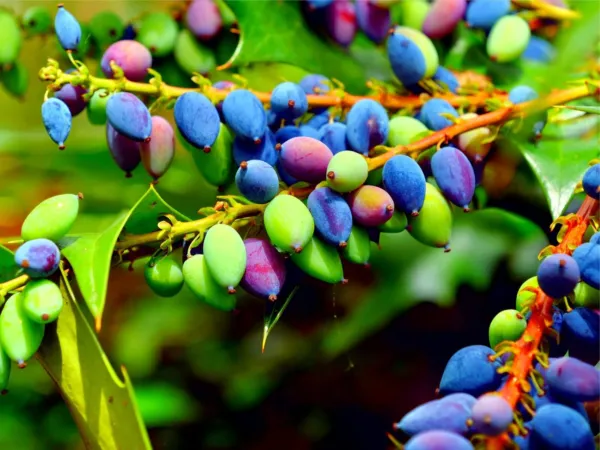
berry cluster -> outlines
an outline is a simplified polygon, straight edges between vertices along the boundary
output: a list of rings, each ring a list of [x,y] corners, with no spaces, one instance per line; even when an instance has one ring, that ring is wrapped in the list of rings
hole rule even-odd
[[[587,87],[578,87],[539,106],[537,92],[529,86],[516,86],[506,93],[487,89],[472,97],[459,75],[440,65],[439,42],[462,24],[481,31],[490,58],[500,64],[523,58],[546,62],[552,58],[552,44],[534,35],[520,8],[536,8],[521,0],[437,0],[431,4],[424,1],[364,0],[304,1],[308,21],[344,46],[350,46],[358,27],[374,42],[384,43],[389,65],[396,78],[391,94],[383,88],[366,98],[346,94],[339,82],[318,74],[309,74],[297,83],[283,81],[268,93],[255,92],[242,83],[227,81],[212,83],[201,75],[216,67],[214,56],[204,45],[218,34],[227,20],[211,0],[193,0],[178,20],[165,13],[145,14],[135,26],[125,26],[115,14],[101,13],[85,27],[61,5],[54,19],[54,33],[74,67],[64,72],[53,59],[40,72],[40,78],[50,83],[40,112],[49,137],[63,150],[70,133],[73,118],[86,110],[90,123],[105,127],[108,150],[127,178],[141,164],[155,183],[170,169],[178,142],[188,151],[207,182],[220,188],[231,186],[241,195],[225,196],[199,220],[183,225],[175,220],[161,221],[157,231],[129,244],[124,238],[116,246],[121,252],[151,242],[152,255],[143,272],[148,285],[158,296],[173,297],[186,285],[200,300],[222,311],[234,310],[238,289],[273,302],[290,292],[291,275],[300,272],[328,284],[346,283],[343,261],[361,265],[369,264],[371,242],[378,242],[380,234],[406,231],[421,243],[449,251],[453,213],[475,209],[474,194],[504,132],[531,140],[539,138],[548,120],[546,106],[592,95]],[[583,237],[587,229],[597,232],[600,163],[588,169],[581,184],[588,197],[578,215],[560,218],[559,246],[547,248],[537,274],[518,291],[516,309],[499,312],[489,326],[490,347],[476,345],[460,349],[448,362],[439,387],[440,398],[410,411],[395,427],[405,435],[407,450],[462,450],[484,443],[488,449],[517,444],[518,448],[569,450],[593,448],[594,419],[589,420],[583,402],[597,401],[600,393],[598,341],[600,317],[597,313],[600,284],[600,234]],[[8,379],[9,358],[23,366],[40,345],[46,323],[56,320],[64,303],[60,290],[50,279],[60,265],[59,242],[71,227],[78,213],[78,196],[66,195],[45,200],[26,218],[22,232],[23,243],[14,258],[25,274],[25,288],[8,299],[0,316],[3,389]],[[157,69],[162,58],[172,57],[197,85],[191,89],[166,85]],[[22,19],[29,34],[48,33],[53,20],[44,8],[31,8]],[[88,54],[88,32],[101,55],[101,77],[92,76],[86,64],[74,58]],[[155,112],[161,108],[173,110],[174,125]],[[175,246],[183,246],[183,262],[176,261],[171,254]],[[559,19],[571,17],[568,9],[557,6]],[[18,51],[9,57],[0,63],[14,64]],[[396,10],[402,11],[402,19],[393,18]]]
[[[465,449],[474,448],[468,438],[475,442],[487,442],[489,448],[545,449],[560,450],[592,450],[596,448],[594,438],[599,426],[597,405],[600,398],[600,370],[594,367],[600,360],[600,244],[600,232],[594,232],[584,244],[582,233],[588,229],[590,217],[597,213],[600,190],[600,164],[595,164],[588,169],[583,178],[583,187],[588,197],[581,213],[572,223],[564,222],[565,229],[559,246],[547,249],[536,276],[526,281],[518,291],[515,309],[502,311],[495,316],[489,327],[489,346],[473,345],[461,349],[450,358],[443,373],[437,393],[443,397],[420,406],[406,414],[394,427],[410,438],[405,449]],[[542,340],[541,346],[530,347],[532,342]]]
[[[5,392],[9,379],[11,366],[10,361],[15,361],[20,369],[26,367],[26,361],[36,353],[44,337],[45,325],[56,321],[64,305],[63,294],[57,284],[50,279],[60,267],[61,253],[58,244],[70,230],[78,216],[80,196],[71,194],[63,194],[43,201],[31,211],[22,224],[21,237],[24,242],[15,252],[15,262],[23,273],[21,277],[25,286],[23,290],[15,293],[6,299],[0,314],[0,390]]]

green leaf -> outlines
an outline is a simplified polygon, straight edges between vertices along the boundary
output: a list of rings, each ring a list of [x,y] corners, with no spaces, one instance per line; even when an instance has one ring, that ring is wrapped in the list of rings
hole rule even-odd
[[[579,111],[591,114],[600,114],[600,106],[582,106],[584,105],[579,106],[563,105],[558,105],[560,106],[555,106],[555,108],[564,109],[568,109],[572,110]]]
[[[46,326],[46,335],[37,355],[39,361],[55,383],[68,407],[79,430],[86,448],[103,450],[116,449],[151,449],[150,441],[138,410],[132,386],[124,367],[121,367],[122,380],[112,367],[101,347],[94,332],[87,322],[63,275],[60,285],[65,301],[65,305],[55,325]]]
[[[271,312],[269,314],[265,314],[262,344],[262,352],[264,353],[265,348],[268,337],[272,330],[278,322],[287,308],[290,302],[295,295],[299,288],[299,286],[296,286],[287,297],[285,301],[281,307],[279,307],[278,303],[273,304]]]
[[[152,185],[143,196],[129,212],[121,213],[111,225],[101,233],[92,233],[68,238],[70,242],[63,248],[62,253],[69,262],[75,273],[78,286],[84,298],[89,309],[96,321],[96,329],[100,328],[102,315],[105,305],[108,282],[114,246],[123,230],[132,233],[145,233],[157,230],[157,218],[163,214],[173,214],[178,220],[190,220],[167,205]]]
[[[239,67],[255,63],[273,62],[295,65],[307,71],[320,74],[337,79],[344,83],[347,89],[359,94],[366,90],[365,81],[368,77],[365,68],[340,47],[321,38],[308,28],[300,10],[300,3],[296,1],[228,1],[227,3],[237,18],[240,31],[239,45],[226,66]]]
[[[583,140],[555,140],[543,139],[535,143],[528,142],[516,144],[519,148],[541,184],[551,212],[553,220],[559,217],[573,196],[575,187],[581,179],[591,160],[599,156],[598,144],[597,139]]]
[[[15,263],[14,258],[14,254],[8,249],[0,244],[0,283],[7,281],[15,277],[19,268]]]

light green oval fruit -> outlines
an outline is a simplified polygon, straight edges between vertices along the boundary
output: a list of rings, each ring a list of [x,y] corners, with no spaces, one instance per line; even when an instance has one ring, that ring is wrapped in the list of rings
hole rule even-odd
[[[235,292],[235,288],[240,282],[245,272],[247,256],[245,246],[241,237],[237,231],[231,226],[222,224],[217,224],[209,229],[204,239],[204,245],[203,252],[206,263],[214,280],[221,286],[228,289],[231,293]]]
[[[42,324],[50,323],[57,319],[64,305],[63,296],[58,286],[50,280],[33,280],[28,282],[22,294],[22,304],[24,312],[30,320]]]
[[[96,44],[102,49],[104,49],[120,39],[124,32],[125,27],[121,18],[119,15],[112,11],[103,11],[94,15],[89,22],[89,31]]]
[[[210,273],[204,255],[195,255],[186,260],[183,265],[183,276],[185,283],[192,292],[202,301],[218,309],[225,311],[232,311],[235,307],[236,301],[236,297],[228,292],[217,284]]]
[[[334,190],[341,193],[351,192],[361,186],[367,179],[369,173],[367,161],[364,156],[356,152],[350,151],[341,151],[333,156],[328,165],[327,172],[328,185]]]
[[[596,309],[600,308],[600,290],[596,289],[584,282],[579,282],[574,291],[574,303],[576,306]]]
[[[7,393],[7,389],[10,376],[11,368],[11,361],[4,349],[0,347],[0,393],[3,395]]]
[[[493,26],[488,36],[486,45],[488,56],[493,60],[502,63],[514,61],[521,56],[527,46],[531,36],[530,28],[526,20],[519,16],[515,15],[507,15],[498,20]]]
[[[20,368],[26,367],[25,361],[31,358],[38,349],[43,339],[45,326],[44,325],[33,321],[25,314],[22,302],[23,300],[22,294],[18,293],[9,298],[6,302],[0,315],[0,344],[10,359],[18,363]]]
[[[537,276],[533,276],[524,282],[520,287],[516,297],[516,309],[519,311],[523,311],[527,307],[529,309],[534,302],[536,298],[536,293],[525,289],[526,288],[539,288]]]
[[[347,242],[347,246],[343,248],[343,252],[342,253],[344,258],[349,261],[356,264],[368,264],[370,257],[371,241],[368,233],[366,229],[353,225],[350,236]]]
[[[423,78],[431,78],[435,73],[439,65],[439,55],[431,39],[419,30],[403,26],[401,27],[396,27],[394,31],[397,34],[401,34],[412,40],[414,44],[418,46],[422,53],[426,63],[425,72]]]
[[[406,214],[400,211],[396,210],[390,219],[377,228],[382,232],[389,233],[399,233],[403,231],[407,228],[408,220]]]
[[[426,17],[430,8],[430,4],[425,0],[412,0],[408,1],[402,1],[397,8],[393,8],[392,12],[398,10],[400,18],[400,20],[396,20],[392,23],[398,22],[407,27],[419,30],[421,30]]]
[[[0,48],[0,65],[11,64],[17,60],[23,41],[19,24],[15,16],[10,12],[6,10],[0,10],[0,39],[1,43]]]
[[[212,146],[210,152],[206,153],[193,147],[184,139],[180,137],[179,141],[184,143],[190,152],[197,167],[207,182],[214,186],[222,186],[227,184],[232,181],[235,175],[235,167],[233,157],[232,147],[234,138],[226,125],[221,122],[219,134],[216,141]]]
[[[22,238],[26,241],[41,238],[45,238],[54,241],[61,239],[70,231],[77,217],[79,206],[79,196],[72,194],[64,194],[49,198],[43,201],[34,208],[25,219],[22,225],[21,232]]]
[[[452,224],[452,214],[450,206],[438,189],[429,183],[427,183],[424,203],[417,217],[408,217],[409,223],[408,232],[418,241],[426,245],[440,248],[442,247],[449,251],[449,242],[451,234]]]
[[[26,67],[20,61],[15,61],[14,65],[8,70],[0,72],[0,80],[9,93],[17,97],[23,97],[27,90],[29,82],[29,74]]]
[[[495,348],[500,343],[504,341],[515,341],[519,339],[525,330],[527,325],[527,322],[521,313],[516,310],[509,309],[500,312],[494,317],[490,324],[489,331],[490,348]]]
[[[291,259],[302,271],[316,279],[332,284],[344,281],[342,263],[338,252],[336,248],[326,244],[314,236],[307,244],[301,253],[292,253]]]
[[[44,34],[50,31],[52,24],[52,18],[49,9],[44,6],[32,6],[23,13],[21,24],[23,28],[28,34],[33,35]]]
[[[491,149],[492,143],[483,143],[484,140],[488,139],[491,135],[491,130],[486,127],[483,127],[465,132],[458,136],[457,141],[458,146],[470,159],[476,163],[482,162]],[[461,119],[466,121],[474,119],[478,117],[478,115],[474,113],[469,113],[461,116]]]
[[[94,92],[87,105],[87,115],[89,122],[95,125],[105,125],[107,120],[106,107],[108,100],[111,96],[105,89],[100,89]]]
[[[204,46],[198,42],[188,29],[182,29],[179,34],[176,41],[174,51],[174,57],[178,65],[186,72],[191,75],[195,72],[202,74],[208,73],[216,67],[216,59],[211,49]]]
[[[281,250],[287,252],[301,252],[304,247],[309,243],[314,233],[314,222],[313,218],[305,204],[297,198],[289,195],[278,195],[269,204],[265,210],[264,215],[264,223],[266,231],[272,243]]]
[[[161,57],[166,56],[172,52],[175,46],[179,30],[177,23],[172,16],[165,12],[153,12],[143,16],[140,22],[136,39],[146,47],[154,56]]]
[[[148,285],[154,293],[162,297],[173,297],[181,291],[184,283],[182,270],[178,263],[171,258],[165,257],[146,265],[144,273],[145,279]]]
[[[421,122],[413,117],[405,116],[395,116],[390,119],[389,125],[388,140],[387,138],[388,145],[392,146],[407,145],[413,142],[415,136],[429,131],[427,127]]]

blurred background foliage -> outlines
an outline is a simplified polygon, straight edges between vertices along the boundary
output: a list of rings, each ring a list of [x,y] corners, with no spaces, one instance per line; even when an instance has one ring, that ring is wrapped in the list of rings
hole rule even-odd
[[[155,448],[252,449],[380,449],[389,445],[385,435],[392,423],[414,406],[432,398],[447,358],[462,345],[487,344],[487,326],[497,311],[513,307],[518,285],[535,272],[537,252],[549,242],[548,226],[553,219],[538,180],[519,151],[499,151],[485,171],[477,202],[487,208],[467,214],[457,213],[450,254],[422,246],[405,233],[383,236],[368,268],[347,266],[348,285],[330,287],[315,281],[303,283],[269,338],[265,352],[260,353],[266,305],[255,299],[244,296],[233,314],[222,313],[198,302],[187,290],[173,299],[156,298],[145,285],[138,261],[131,270],[119,266],[111,274],[106,311],[100,340],[115,366],[125,365],[132,379],[139,405]],[[0,236],[18,236],[23,218],[40,200],[59,193],[82,192],[85,196],[76,231],[101,231],[117,213],[132,206],[147,189],[149,180],[141,167],[127,180],[113,162],[105,144],[104,128],[91,126],[83,114],[75,118],[67,149],[60,153],[46,136],[39,113],[45,87],[36,76],[48,57],[61,58],[53,37],[28,39],[20,55],[31,75],[30,88],[22,102],[0,91]],[[13,373],[9,395],[0,398],[0,449],[83,449],[76,427],[52,383],[38,364],[32,362],[27,369]],[[204,182],[187,151],[178,146],[174,164],[156,187],[167,202],[189,217],[197,217],[197,208],[213,204],[216,190]],[[111,9],[127,20],[149,9],[169,9],[170,2],[134,1],[79,2],[64,3],[84,23],[99,11]],[[254,89],[268,89],[284,78],[299,79],[305,71],[276,64],[255,64],[239,71]],[[19,13],[36,2],[0,2]]]

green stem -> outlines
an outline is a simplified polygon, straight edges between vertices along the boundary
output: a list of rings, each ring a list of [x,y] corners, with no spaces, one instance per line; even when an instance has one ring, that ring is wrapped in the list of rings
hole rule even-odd
[[[21,275],[17,277],[0,284],[0,306],[5,302],[5,298],[7,294],[25,285],[30,279],[28,275]]]

